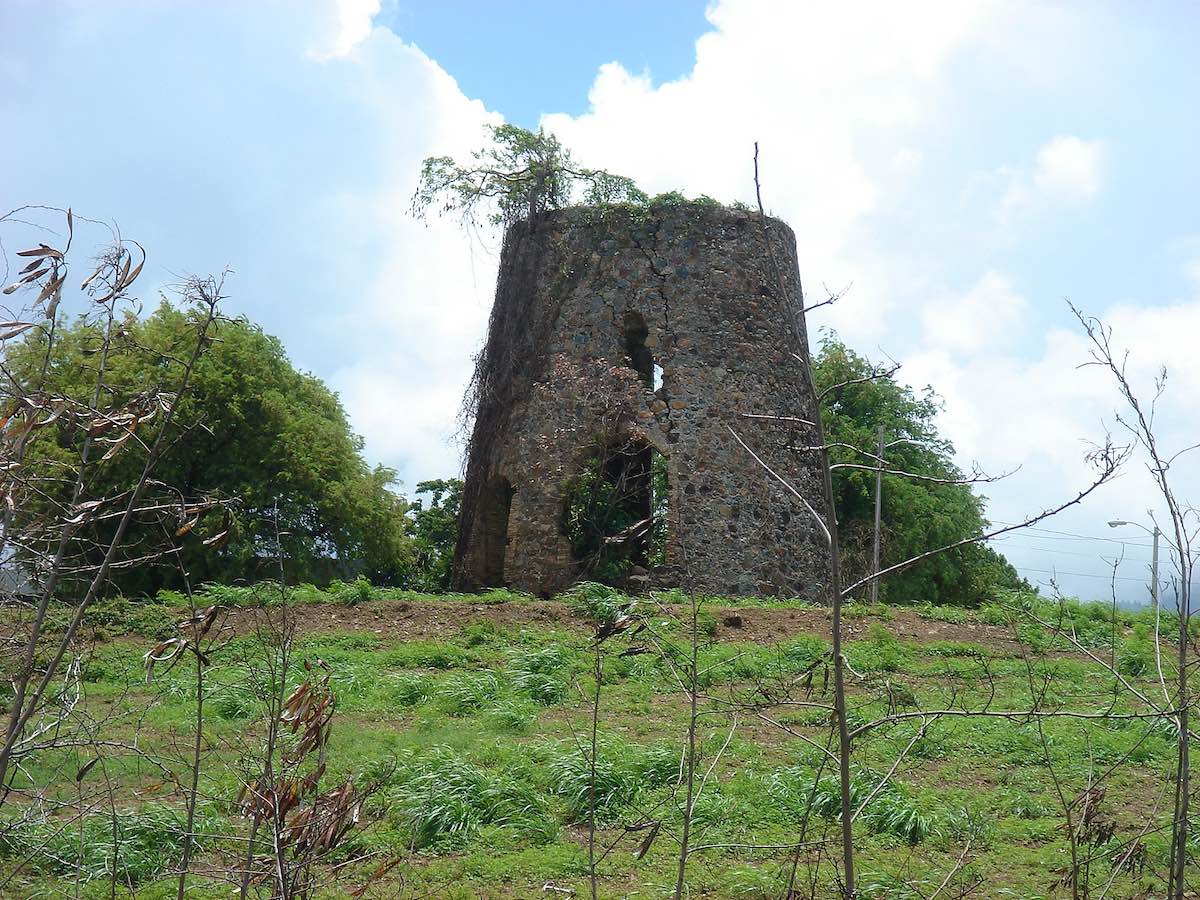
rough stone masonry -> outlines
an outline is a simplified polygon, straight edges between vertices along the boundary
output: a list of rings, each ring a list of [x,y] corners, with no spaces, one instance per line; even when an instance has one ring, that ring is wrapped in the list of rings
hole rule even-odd
[[[466,410],[473,417],[453,581],[458,591],[504,586],[546,596],[592,576],[590,560],[573,551],[566,524],[568,488],[587,466],[617,484],[633,518],[665,517],[665,543],[653,564],[648,559],[646,527],[604,538],[606,545],[625,546],[631,558],[625,588],[668,587],[726,596],[796,596],[824,600],[829,574],[829,550],[816,524],[798,501],[739,445],[730,428],[816,508],[821,510],[822,480],[816,454],[786,449],[816,444],[816,407],[807,372],[808,351],[794,236],[784,222],[709,204],[680,203],[639,209],[576,207],[552,211],[513,225],[506,234],[487,343],[478,360]],[[656,455],[666,471],[666,496],[652,496],[650,473]]]

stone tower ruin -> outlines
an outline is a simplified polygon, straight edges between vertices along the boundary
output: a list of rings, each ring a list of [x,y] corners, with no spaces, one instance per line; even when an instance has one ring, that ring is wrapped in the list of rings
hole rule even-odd
[[[760,458],[820,510],[823,480],[815,456],[785,449],[816,444],[814,395],[807,381],[808,348],[793,233],[779,220],[763,221],[753,213],[706,204],[681,203],[638,209],[574,207],[552,211],[510,226],[505,238],[487,344],[478,359],[466,409],[473,417],[453,579],[457,591],[505,585],[546,597],[580,580],[607,580],[632,589],[677,586],[689,591],[732,596],[798,596],[823,600],[829,574],[829,550],[816,525],[794,498],[739,445],[732,428]]]

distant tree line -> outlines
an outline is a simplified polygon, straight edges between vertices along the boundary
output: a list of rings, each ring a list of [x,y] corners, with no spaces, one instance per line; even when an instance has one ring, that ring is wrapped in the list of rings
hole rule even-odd
[[[295,369],[279,341],[245,319],[218,321],[211,330],[212,345],[197,364],[191,390],[180,401],[179,421],[197,424],[174,437],[157,470],[156,478],[178,489],[182,497],[213,495],[235,499],[227,542],[215,552],[198,541],[181,542],[179,551],[194,583],[250,581],[278,576],[277,535],[284,550],[284,571],[289,580],[322,582],[359,573],[379,583],[399,583],[413,578],[420,554],[407,501],[394,490],[396,475],[390,468],[368,465],[338,398],[320,379]],[[95,380],[97,367],[104,364],[106,389],[117,406],[162,381],[160,361],[177,352],[191,332],[188,313],[165,302],[148,316],[125,315],[116,341],[100,359],[100,336],[95,323],[81,319],[59,326],[47,373],[48,390],[70,396]],[[114,586],[130,595],[179,585],[176,565],[130,566],[114,572]],[[136,459],[119,455],[96,465],[91,488],[102,493],[129,482]],[[41,364],[46,336],[41,332],[5,350],[4,363],[13,374]],[[64,427],[43,429],[36,438],[44,447],[38,459],[70,458],[76,438]],[[133,524],[133,540],[161,540],[161,523]],[[38,516],[38,508],[25,508],[22,515]],[[197,526],[209,530],[223,527],[219,522]]]

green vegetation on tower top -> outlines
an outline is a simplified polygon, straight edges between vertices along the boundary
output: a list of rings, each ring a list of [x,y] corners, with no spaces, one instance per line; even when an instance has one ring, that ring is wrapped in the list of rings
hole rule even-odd
[[[553,135],[541,129],[535,132],[509,124],[489,127],[489,139],[485,146],[473,152],[469,163],[460,163],[448,156],[425,158],[410,212],[422,219],[430,213],[458,216],[465,226],[485,221],[495,226],[505,226],[552,210],[574,205],[607,207],[613,206],[644,210],[658,206],[688,204],[710,207],[722,205],[705,194],[691,200],[675,190],[650,197],[629,178],[576,164],[569,150]]]

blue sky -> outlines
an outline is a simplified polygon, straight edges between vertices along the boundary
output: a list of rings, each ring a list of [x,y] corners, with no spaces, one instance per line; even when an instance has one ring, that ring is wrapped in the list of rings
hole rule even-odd
[[[648,71],[658,82],[686,76],[693,64],[695,39],[706,30],[705,3],[692,0],[616,0],[563,3],[552,0],[516,0],[512,2],[457,0],[414,2],[401,0],[383,7],[376,21],[421,49],[454,76],[466,96],[479,97],[511,123],[535,129],[543,112],[584,113],[588,108],[587,94],[599,65],[616,60],[633,72]]]
[[[450,222],[417,223],[405,214],[422,157],[477,147],[485,125],[506,121],[552,129],[584,162],[633,176],[646,188],[749,201],[751,144],[762,143],[765,200],[796,229],[808,290],[854,285],[842,304],[814,315],[810,326],[832,328],[861,353],[897,358],[912,385],[933,384],[946,399],[941,424],[966,463],[1021,471],[988,490],[993,518],[1004,522],[1052,503],[1088,479],[1081,454],[1112,420],[1116,397],[1096,371],[1076,368],[1086,352],[1064,298],[1110,320],[1140,385],[1165,363],[1173,373],[1159,421],[1169,444],[1195,442],[1200,360],[1194,350],[1200,323],[1200,122],[1194,113],[1200,90],[1200,12],[1193,4],[954,2],[828,4],[767,0],[572,3],[375,0],[219,0],[205,4],[144,0],[8,0],[0,4],[0,113],[7,125],[0,204],[58,204],[115,223],[150,248],[146,300],[180,273],[231,268],[229,311],[246,314],[283,339],[295,362],[338,389],[371,459],[396,467],[407,485],[458,469],[454,415],[489,309],[498,242],[493,234],[465,235]],[[1107,593],[1102,557],[1120,549],[1108,518],[1144,519],[1154,502],[1145,473],[1136,465],[1087,505],[1037,532],[1008,541],[1004,552],[1037,582],[1056,569],[1065,588],[1089,597]],[[1147,541],[1133,528],[1120,582],[1125,600],[1140,597]],[[1195,503],[1200,479],[1194,463],[1174,475]],[[9,248],[27,236],[10,230],[0,237]]]

